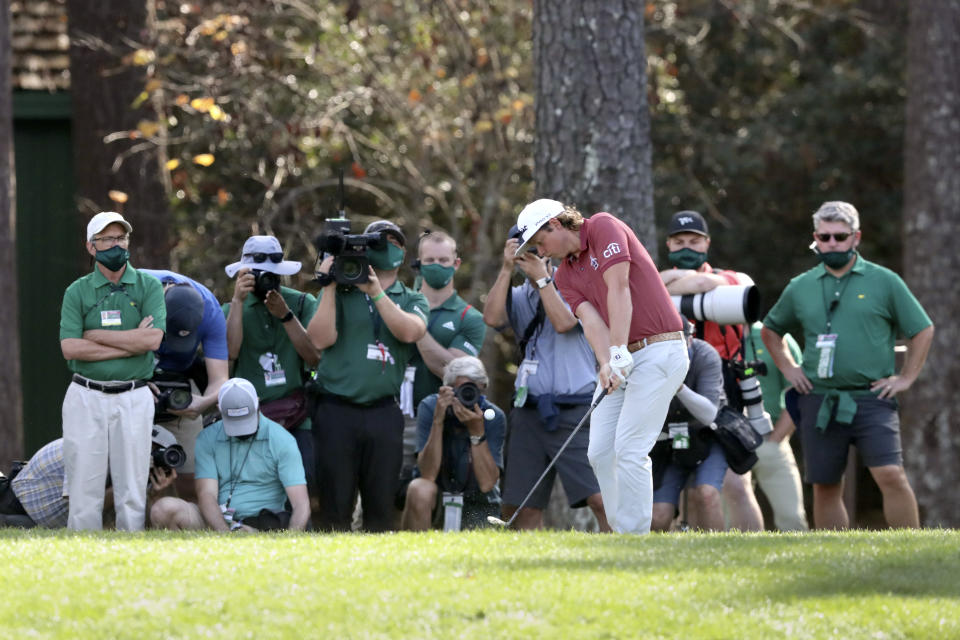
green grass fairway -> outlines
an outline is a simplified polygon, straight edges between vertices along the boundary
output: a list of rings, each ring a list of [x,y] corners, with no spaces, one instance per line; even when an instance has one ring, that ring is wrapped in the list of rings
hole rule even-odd
[[[489,531],[454,534],[323,535],[101,534],[97,535],[0,530],[0,559],[5,587],[0,613],[0,638],[487,638],[827,638],[960,638],[960,531],[814,533],[803,535],[751,534],[617,536],[567,532],[521,533]]]

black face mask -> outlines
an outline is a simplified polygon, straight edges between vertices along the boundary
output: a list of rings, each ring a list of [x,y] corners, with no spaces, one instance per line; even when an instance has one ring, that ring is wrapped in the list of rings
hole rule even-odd
[[[253,293],[260,301],[264,301],[269,291],[274,290],[279,291],[280,285],[280,277],[276,274],[272,272],[255,269],[252,272],[255,278],[255,285]]]

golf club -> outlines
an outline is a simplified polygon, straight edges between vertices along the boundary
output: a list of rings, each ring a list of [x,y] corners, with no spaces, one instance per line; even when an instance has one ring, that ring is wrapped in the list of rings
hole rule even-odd
[[[537,480],[510,518],[506,521],[494,516],[487,516],[488,523],[509,528],[513,523],[520,512],[543,480],[552,468],[574,437],[589,418],[593,411],[599,404],[606,394],[601,391],[589,408]]]

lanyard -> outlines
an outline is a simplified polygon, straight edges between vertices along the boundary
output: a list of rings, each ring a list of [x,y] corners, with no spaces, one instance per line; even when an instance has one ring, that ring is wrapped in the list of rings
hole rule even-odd
[[[831,333],[832,321],[834,313],[840,302],[842,295],[850,281],[849,273],[841,278],[842,284],[840,288],[836,293],[833,300],[828,302],[828,296],[826,291],[826,287],[822,285],[822,295],[824,304],[826,319],[826,334]],[[826,278],[822,282],[826,283]]]
[[[249,445],[239,468],[235,472],[233,466],[233,441],[230,442],[229,451],[229,462],[228,466],[230,471],[231,484],[229,493],[225,505],[228,509],[235,490],[239,482],[239,477],[246,462],[251,450],[256,437],[255,434],[251,436]]]

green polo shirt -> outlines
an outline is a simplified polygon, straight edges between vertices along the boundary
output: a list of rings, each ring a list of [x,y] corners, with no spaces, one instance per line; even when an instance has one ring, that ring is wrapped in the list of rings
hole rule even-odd
[[[261,300],[251,294],[244,299],[242,317],[243,337],[233,375],[248,380],[254,385],[261,403],[282,398],[303,387],[305,381],[303,374],[305,364],[290,340],[281,320],[273,316]],[[313,295],[282,286],[279,292],[301,323],[305,328],[316,311],[317,301]],[[229,315],[231,303],[224,303],[222,307],[225,317]],[[307,418],[298,429],[310,429],[311,421]]]
[[[764,410],[768,412],[774,424],[784,408],[784,393],[791,385],[775,365],[761,338],[762,323],[756,321],[745,338],[744,345],[745,358],[749,360],[759,359],[767,365],[767,375],[758,375],[763,401]],[[796,341],[790,334],[786,334],[785,339],[790,352],[797,363],[802,363],[802,353]]]
[[[442,347],[458,349],[469,355],[478,356],[486,333],[486,327],[481,313],[466,302],[455,291],[451,296],[437,307],[430,310],[428,325],[428,332]],[[418,407],[421,400],[429,395],[436,393],[442,380],[431,372],[417,349],[410,364],[416,367],[414,386],[414,406]]]
[[[336,305],[337,341],[324,351],[316,373],[318,381],[325,392],[346,398],[354,403],[365,404],[390,396],[398,395],[406,367],[416,351],[416,343],[403,343],[396,339],[383,322],[375,306],[363,292],[355,288],[337,288]],[[413,313],[427,322],[430,307],[423,295],[396,281],[385,292],[403,311]]]
[[[911,338],[933,323],[899,276],[890,270],[862,258],[858,255],[853,267],[839,279],[830,274],[822,264],[792,279],[773,308],[763,321],[765,326],[781,335],[788,333],[804,336],[803,371],[817,389],[862,389],[872,381],[895,374],[894,343],[899,334]],[[833,378],[821,379],[816,375],[821,351],[816,345],[818,334],[837,334]],[[835,299],[835,303],[828,331],[828,310]]]
[[[114,285],[95,267],[91,273],[76,280],[65,291],[61,311],[60,340],[71,338],[82,338],[85,330],[101,329],[121,331],[136,329],[144,317],[153,316],[153,328],[166,331],[166,311],[162,286],[156,278],[136,271],[128,262],[118,284]],[[68,360],[68,366],[70,370],[92,380],[107,381],[122,381],[151,378],[154,370],[154,354],[152,350],[138,355],[101,361]]]
[[[254,436],[246,440],[228,437],[224,431],[221,419],[201,431],[196,440],[195,451],[196,466],[195,477],[199,479],[215,479],[218,483],[218,502],[223,505],[232,493],[230,507],[235,509],[238,518],[255,516],[264,508],[276,511],[283,510],[287,499],[286,488],[306,484],[302,459],[295,439],[286,429],[260,414],[258,430]]]

